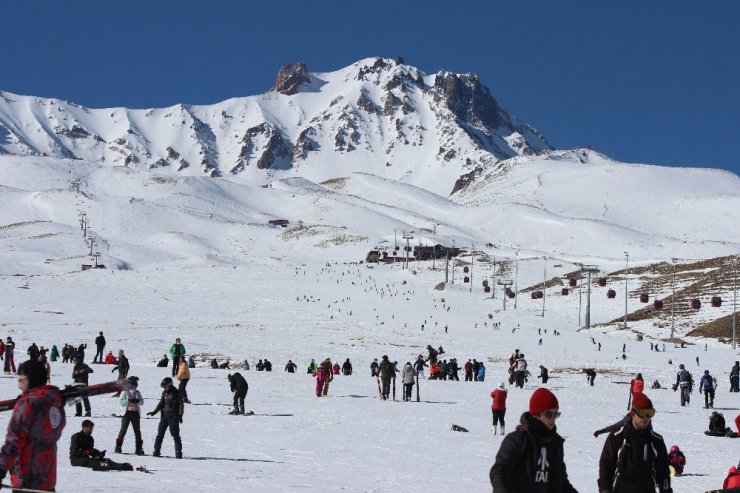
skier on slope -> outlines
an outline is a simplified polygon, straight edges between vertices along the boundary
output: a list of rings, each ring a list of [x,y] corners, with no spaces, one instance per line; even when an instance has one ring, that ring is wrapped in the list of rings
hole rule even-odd
[[[248,384],[242,375],[238,372],[228,375],[231,390],[234,394],[233,401],[234,409],[228,414],[235,414],[233,415],[241,414],[241,415],[245,414],[244,405],[244,401],[248,391]]]
[[[173,381],[171,377],[166,377],[161,381],[162,394],[159,402],[155,409],[146,415],[152,416],[161,411],[157,435],[155,439],[153,456],[157,457],[161,456],[161,447],[165,432],[169,429],[174,441],[176,459],[182,459],[182,445],[180,433],[180,425],[183,421],[184,405],[181,397],[178,391],[173,385]]]

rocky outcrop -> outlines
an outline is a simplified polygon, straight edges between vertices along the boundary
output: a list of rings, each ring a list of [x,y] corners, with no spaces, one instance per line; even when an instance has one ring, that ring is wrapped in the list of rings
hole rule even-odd
[[[361,90],[360,96],[358,98],[357,102],[357,106],[362,109],[369,113],[378,113],[379,111],[376,105],[372,101],[367,94],[365,90]]]
[[[483,173],[483,167],[476,167],[475,169],[468,173],[461,175],[456,181],[451,192],[451,195],[457,192],[466,188],[470,185],[475,182],[478,177]]]
[[[290,162],[287,158],[292,155],[290,147],[277,129],[268,123],[262,123],[262,124],[249,128],[242,139],[242,146],[236,164],[229,173],[236,174],[244,170],[258,153],[260,155],[255,164],[258,169],[286,169],[290,167]]]
[[[296,166],[297,162],[306,159],[309,152],[318,150],[319,146],[318,143],[313,139],[316,135],[316,130],[312,127],[308,127],[301,132],[293,148],[292,166]]]
[[[302,85],[310,82],[310,76],[307,67],[304,63],[297,63],[295,64],[287,64],[282,66],[279,71],[275,82],[269,91],[276,92],[286,95],[291,95],[296,93]]]
[[[480,83],[479,77],[475,74],[463,74],[443,73],[436,76],[434,87],[437,92],[437,99],[443,101],[449,110],[461,120],[471,122],[475,126],[482,128],[486,127],[495,129],[511,123],[507,113],[502,109],[490,94],[487,87]]]

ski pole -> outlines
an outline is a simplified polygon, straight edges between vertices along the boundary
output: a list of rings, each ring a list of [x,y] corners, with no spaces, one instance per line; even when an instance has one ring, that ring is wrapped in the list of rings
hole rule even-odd
[[[47,493],[50,491],[48,490],[42,490],[26,488],[14,487],[10,486],[12,485],[0,483],[0,489],[4,488],[8,488],[10,490],[8,491],[23,493]]]

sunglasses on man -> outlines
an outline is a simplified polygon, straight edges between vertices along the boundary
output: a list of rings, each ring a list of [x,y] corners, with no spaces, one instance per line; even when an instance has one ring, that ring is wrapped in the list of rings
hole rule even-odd
[[[633,411],[638,417],[643,418],[652,418],[655,414],[655,409],[633,409]]]

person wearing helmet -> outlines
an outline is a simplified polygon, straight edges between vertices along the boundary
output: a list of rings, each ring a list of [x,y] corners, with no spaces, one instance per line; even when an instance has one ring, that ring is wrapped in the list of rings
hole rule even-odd
[[[160,419],[157,435],[155,439],[153,456],[157,457],[161,457],[161,447],[165,432],[169,429],[174,441],[176,458],[182,459],[182,444],[180,434],[179,426],[183,421],[184,406],[182,398],[178,390],[174,387],[172,377],[166,377],[161,381],[162,394],[158,404],[153,411],[146,413],[150,416],[154,416],[158,412],[160,412]]]
[[[501,429],[501,435],[505,435],[505,421],[504,421],[506,410],[506,402],[507,394],[505,382],[501,382],[498,388],[491,392],[491,397],[493,400],[491,408],[492,410],[492,417],[493,421],[491,429],[493,434],[497,434],[497,426],[500,421]]]
[[[680,475],[683,473],[684,467],[686,463],[686,459],[683,453],[677,445],[673,445],[670,449],[669,455],[668,456],[670,465],[673,469],[675,475]]]
[[[715,383],[714,378],[710,375],[709,370],[704,370],[704,373],[700,380],[699,386],[699,390],[700,394],[704,392],[705,404],[705,408],[713,408],[713,402],[715,394]]]
[[[124,414],[122,417],[120,430],[116,440],[115,449],[115,453],[122,453],[122,446],[130,423],[133,429],[135,437],[136,455],[145,455],[143,449],[143,442],[140,427],[140,410],[144,400],[141,393],[137,388],[139,379],[135,376],[126,378],[123,394],[120,399],[120,405],[125,408]]]
[[[22,393],[16,402],[8,424],[5,442],[0,452],[0,480],[4,479],[9,470],[11,474],[12,487],[53,491],[56,484],[57,460],[57,442],[61,436],[66,423],[62,395],[57,387],[46,384],[46,372],[43,364],[36,360],[29,360],[18,366],[18,386]]]

